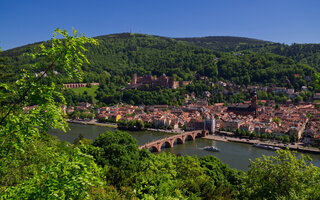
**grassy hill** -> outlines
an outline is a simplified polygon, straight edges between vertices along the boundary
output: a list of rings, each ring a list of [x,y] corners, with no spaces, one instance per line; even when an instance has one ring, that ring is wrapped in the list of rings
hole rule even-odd
[[[96,98],[95,100],[96,93],[95,95],[95,92],[98,88],[100,86],[96,85],[89,88],[89,87],[74,88],[70,89],[70,90],[74,91],[77,95],[85,93],[87,93],[88,96],[92,97],[93,101],[93,103],[97,103],[98,102]]]

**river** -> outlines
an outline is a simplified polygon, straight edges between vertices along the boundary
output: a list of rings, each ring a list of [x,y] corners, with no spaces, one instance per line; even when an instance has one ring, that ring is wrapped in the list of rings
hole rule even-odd
[[[198,157],[210,155],[213,155],[217,157],[223,162],[227,164],[232,168],[246,171],[250,163],[248,159],[254,160],[255,158],[262,157],[262,155],[275,155],[277,154],[273,151],[252,147],[252,145],[239,143],[229,142],[222,142],[209,140],[205,139],[198,138],[194,141],[188,141],[184,144],[175,145],[173,148],[168,148],[162,149],[162,152],[169,152],[174,154],[189,155],[197,155]],[[61,140],[67,141],[73,143],[75,139],[79,137],[80,134],[86,138],[94,140],[97,136],[107,130],[115,130],[114,128],[102,127],[101,126],[85,125],[69,123],[70,130],[65,133],[61,131],[57,130],[52,130],[48,132],[52,135],[57,137]],[[137,141],[139,146],[157,139],[163,138],[172,135],[168,133],[154,132],[129,132]],[[305,154],[310,156],[313,160],[313,164],[320,167],[320,155],[310,154]],[[202,147],[212,145],[217,147],[221,151],[217,152],[203,151]]]

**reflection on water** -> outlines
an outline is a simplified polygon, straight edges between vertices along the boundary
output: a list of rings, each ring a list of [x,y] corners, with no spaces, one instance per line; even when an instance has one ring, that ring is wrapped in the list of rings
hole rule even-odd
[[[168,148],[162,149],[162,152],[169,152],[174,154],[189,155],[197,155],[198,157],[210,155],[213,155],[217,157],[222,161],[230,166],[230,167],[243,170],[247,170],[249,165],[249,159],[254,160],[254,159],[263,155],[275,155],[277,154],[273,151],[252,147],[252,145],[239,143],[227,142],[229,143],[222,142],[203,139],[197,139],[194,141],[187,141],[183,144],[175,144],[173,148]],[[52,135],[57,136],[60,140],[64,140],[73,143],[75,139],[79,137],[80,134],[89,139],[94,139],[100,134],[108,130],[116,130],[113,128],[104,127],[89,125],[85,125],[75,124],[69,123],[70,130],[66,133],[60,132],[62,131],[53,130],[49,132]],[[167,133],[151,132],[129,132],[137,140],[139,146],[152,141],[169,136],[171,135]],[[320,155],[308,154],[313,160],[313,164],[320,167]],[[212,145],[215,146],[221,151],[219,152],[214,152],[202,150],[203,147]]]

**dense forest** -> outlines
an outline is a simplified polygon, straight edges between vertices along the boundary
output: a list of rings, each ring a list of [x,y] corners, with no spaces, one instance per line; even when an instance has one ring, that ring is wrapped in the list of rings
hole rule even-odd
[[[290,45],[271,42],[266,41],[247,38],[240,37],[220,36],[221,37],[214,36],[209,37],[181,38],[175,38],[176,40],[189,42],[197,46],[203,47],[214,50],[218,51],[229,52],[239,52],[247,50],[257,52],[267,52],[272,53],[290,58],[297,62],[299,62],[303,64],[307,64],[314,68],[318,71],[320,70],[320,44],[297,44],[295,43]]]
[[[302,86],[308,86],[310,90],[314,90],[312,82],[308,81],[319,68],[319,56],[320,45],[304,44],[285,45],[247,38],[229,37],[183,38],[176,39],[142,34],[123,33],[96,37],[99,46],[86,45],[87,50],[85,54],[91,62],[83,64],[82,69],[85,73],[81,82],[99,82],[100,86],[96,97],[101,103],[110,105],[121,102],[136,104],[162,104],[179,105],[183,103],[184,94],[193,92],[200,94],[196,89],[202,84],[201,88],[207,88],[213,95],[209,102],[240,102],[246,98],[230,98],[226,96],[221,98],[221,88],[210,88],[205,82],[197,83],[197,76],[206,76],[209,82],[223,81],[236,84],[244,87],[250,85],[267,85],[272,87],[279,86],[300,90]],[[39,43],[29,45],[5,51],[0,54],[2,58],[0,62],[7,67],[0,68],[0,74],[9,74],[13,75],[1,80],[2,81],[11,82],[16,81],[24,68],[39,74],[40,70],[30,67],[38,61],[46,62],[43,56],[35,60],[23,54],[35,52]],[[192,81],[191,86],[171,91],[165,88],[158,88],[154,91],[128,91],[122,89],[130,82],[132,73],[140,75],[147,75],[159,76],[164,73],[168,76],[173,76],[175,80],[185,80]],[[57,76],[60,84],[78,82],[81,81],[67,76],[62,70]],[[66,92],[68,103],[75,103],[79,100],[88,98],[88,96],[77,97],[71,92]],[[50,46],[50,41],[46,41],[43,46]],[[134,96],[130,99],[126,98]]]
[[[209,36],[208,37],[204,37],[182,38],[175,38],[176,40],[181,41],[186,41],[198,46],[218,51],[228,52],[245,50],[250,49],[262,47],[266,47],[266,46],[274,44],[275,43],[271,42],[260,40],[242,37],[222,36]]]
[[[292,83],[288,85],[297,88],[303,84],[307,84],[304,80],[305,76],[310,76],[317,68],[317,57],[312,57],[319,47],[315,46],[308,47],[300,44],[300,48],[293,46],[289,49],[281,48],[274,48],[269,51],[252,51],[243,51],[241,55],[231,52],[222,52],[196,46],[191,43],[174,39],[148,35],[123,33],[114,35],[100,36],[96,38],[99,42],[99,46],[89,46],[86,55],[90,61],[90,64],[84,64],[83,69],[85,72],[84,82],[100,81],[101,75],[112,76],[116,75],[121,76],[124,82],[128,82],[132,73],[136,73],[139,75],[150,74],[158,77],[164,73],[169,76],[173,76],[177,80],[194,80],[196,74],[208,77],[212,81],[222,80],[231,81],[237,84],[243,84],[247,85],[256,84],[272,84],[281,86],[287,84],[285,80],[289,78]],[[23,53],[32,52],[36,45],[29,45],[23,47],[9,50],[1,53],[1,57],[7,57],[5,64],[11,66],[12,72],[18,72],[22,68],[26,68],[35,62],[29,57],[23,56]],[[300,74],[301,80],[297,84],[293,77],[294,74]],[[65,78],[63,82],[71,82],[76,81]],[[265,42],[257,40],[257,45]]]

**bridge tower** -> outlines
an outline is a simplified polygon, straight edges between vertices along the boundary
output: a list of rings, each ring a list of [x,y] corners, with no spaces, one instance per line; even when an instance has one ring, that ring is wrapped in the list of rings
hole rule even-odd
[[[215,132],[215,119],[211,117],[204,120],[204,130],[209,130],[210,135],[211,134],[214,134]]]

